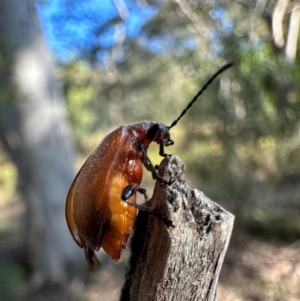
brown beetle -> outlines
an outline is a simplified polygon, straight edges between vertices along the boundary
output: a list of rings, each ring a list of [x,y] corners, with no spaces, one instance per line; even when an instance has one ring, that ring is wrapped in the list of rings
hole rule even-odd
[[[174,144],[170,136],[170,129],[174,127],[203,92],[217,76],[234,64],[230,63],[225,65],[212,76],[173,123],[169,126],[159,123],[146,121],[120,127],[108,134],[97,148],[86,161],[78,173],[72,184],[67,197],[65,213],[69,229],[76,243],[84,249],[86,258],[91,270],[96,260],[94,252],[102,248],[114,260],[119,261],[122,252],[125,248],[135,220],[137,208],[154,214],[159,217],[151,208],[136,204],[136,192],[138,191],[146,196],[146,191],[139,187],[142,180],[143,170],[143,165],[151,172],[154,179],[169,185],[172,181],[168,181],[160,177],[147,155],[147,149],[151,142],[157,142],[160,146],[159,154],[164,157],[164,147]],[[165,223],[169,222],[162,218]]]

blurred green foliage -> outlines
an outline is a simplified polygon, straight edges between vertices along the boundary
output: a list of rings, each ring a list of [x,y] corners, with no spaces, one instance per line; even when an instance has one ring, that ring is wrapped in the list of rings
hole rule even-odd
[[[272,216],[266,216],[261,219],[245,219],[242,225],[246,231],[255,237],[263,240],[270,241],[274,243],[282,243],[282,242],[290,244],[297,242],[299,239],[300,225],[297,219],[290,218],[289,216],[285,216],[281,215],[277,216],[273,214]]]
[[[13,300],[14,300],[25,291],[26,283],[26,275],[24,271],[20,265],[19,264],[7,263],[3,263],[3,261],[0,267],[0,290],[1,292],[0,301]]]
[[[15,193],[17,178],[17,176],[15,168],[12,163],[9,159],[7,155],[2,151],[0,151],[0,164],[1,168],[0,179],[0,206],[3,206],[9,202]],[[1,230],[2,226],[0,223],[0,228]]]
[[[168,2],[160,7],[157,15],[145,24],[138,37],[117,41],[103,62],[88,61],[79,59],[61,67],[70,114],[76,136],[81,145],[86,137],[98,128],[109,130],[121,125],[146,120],[152,120],[169,124],[173,121],[202,86],[207,78],[227,61],[235,61],[235,66],[214,82],[188,113],[172,131],[175,143],[168,151],[182,157],[186,164],[188,178],[209,196],[233,210],[240,217],[254,214],[256,206],[264,207],[267,200],[256,201],[257,195],[257,186],[262,194],[271,189],[275,193],[281,189],[282,182],[289,183],[289,178],[300,174],[299,131],[300,103],[299,99],[300,85],[300,66],[298,61],[291,63],[287,61],[283,51],[275,47],[272,41],[271,28],[267,18],[254,14],[253,9],[243,3],[222,1],[216,2],[201,1],[190,3],[190,10],[183,10],[176,2]],[[285,202],[284,197],[267,209],[271,216],[281,204]],[[97,50],[93,54],[97,57]]]

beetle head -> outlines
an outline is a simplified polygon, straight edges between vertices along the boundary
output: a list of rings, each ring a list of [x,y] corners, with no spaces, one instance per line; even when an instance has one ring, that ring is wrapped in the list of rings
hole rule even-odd
[[[160,143],[163,141],[164,146],[174,145],[174,141],[171,138],[169,129],[171,129],[169,127],[161,123],[153,123],[148,130],[146,134],[147,138],[148,139],[155,142]]]

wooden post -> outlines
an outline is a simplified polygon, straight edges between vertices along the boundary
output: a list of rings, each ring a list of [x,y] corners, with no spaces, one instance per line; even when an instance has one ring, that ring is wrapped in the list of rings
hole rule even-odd
[[[184,164],[177,156],[165,158],[159,168],[159,173],[167,179],[172,178],[176,181],[171,185],[163,185],[157,181],[152,200],[152,206],[156,211],[172,220],[174,227],[168,227],[160,220],[154,216],[139,212],[131,245],[132,252],[120,301],[157,301],[161,300],[184,301],[212,301],[216,300],[216,291],[219,275],[231,235],[234,220],[234,216],[209,199],[201,192],[187,185],[184,178]]]

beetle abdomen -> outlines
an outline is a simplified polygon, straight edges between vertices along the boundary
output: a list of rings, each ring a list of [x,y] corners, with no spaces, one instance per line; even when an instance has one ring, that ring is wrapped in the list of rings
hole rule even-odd
[[[110,217],[110,224],[104,236],[102,243],[102,247],[109,256],[113,259],[117,261],[120,259],[121,254],[123,250],[126,246],[128,238],[132,230],[133,225],[136,215],[136,208],[129,205],[122,200],[120,195],[125,187],[129,185],[129,182],[126,176],[126,174],[118,172],[113,178],[110,189],[110,197],[108,205],[111,214]],[[131,202],[136,203],[136,195],[134,194],[130,199]]]

